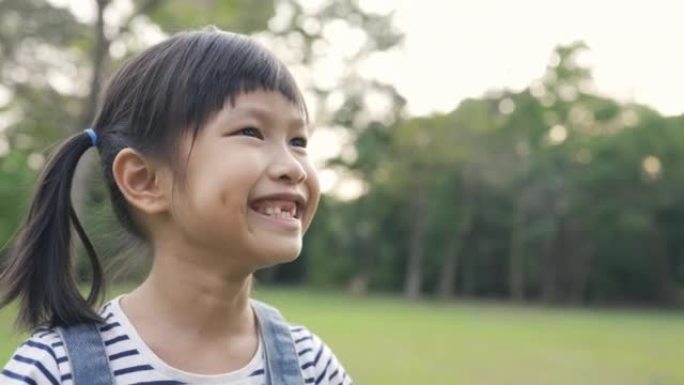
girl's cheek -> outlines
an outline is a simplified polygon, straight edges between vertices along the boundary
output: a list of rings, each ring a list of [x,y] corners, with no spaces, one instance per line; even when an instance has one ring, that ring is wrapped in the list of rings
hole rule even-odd
[[[310,193],[313,195],[318,195],[320,189],[318,171],[310,162],[306,162],[305,169],[307,174],[307,178],[308,182],[311,187],[312,191]]]
[[[309,188],[309,200],[314,206],[311,215],[312,219],[316,212],[320,196],[320,186],[317,169],[309,164],[307,179]]]

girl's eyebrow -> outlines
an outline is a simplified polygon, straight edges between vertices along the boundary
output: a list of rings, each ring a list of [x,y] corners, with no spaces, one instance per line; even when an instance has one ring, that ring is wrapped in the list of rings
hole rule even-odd
[[[260,120],[269,124],[274,122],[275,118],[273,114],[267,109],[256,106],[245,105],[237,108],[239,116],[253,116]],[[294,117],[289,119],[288,118],[287,127],[291,129],[300,128],[306,128],[306,123],[304,119],[300,117]]]

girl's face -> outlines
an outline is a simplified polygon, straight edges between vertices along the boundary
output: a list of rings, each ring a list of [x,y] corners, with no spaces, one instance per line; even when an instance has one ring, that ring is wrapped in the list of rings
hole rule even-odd
[[[186,179],[174,194],[171,213],[184,241],[221,258],[228,255],[239,260],[231,261],[249,268],[257,268],[293,260],[301,252],[303,235],[311,222],[319,202],[319,182],[315,171],[307,155],[306,145],[308,133],[303,116],[299,109],[279,92],[255,91],[237,96],[234,107],[229,102],[203,127],[190,151],[191,136],[185,139],[182,155],[188,158]]]

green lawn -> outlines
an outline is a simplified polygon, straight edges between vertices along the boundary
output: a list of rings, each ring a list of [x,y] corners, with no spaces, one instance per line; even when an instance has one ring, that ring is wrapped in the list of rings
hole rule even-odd
[[[497,384],[612,385],[659,385],[684,384],[684,313],[653,311],[557,309],[457,302],[449,303],[418,302],[410,303],[392,297],[373,297],[360,299],[311,290],[271,289],[257,290],[256,295],[280,308],[291,322],[305,324],[324,339],[333,349],[357,384],[430,385],[454,384],[485,385]],[[3,310],[0,314],[0,361],[5,362],[23,337],[11,334],[12,310]]]

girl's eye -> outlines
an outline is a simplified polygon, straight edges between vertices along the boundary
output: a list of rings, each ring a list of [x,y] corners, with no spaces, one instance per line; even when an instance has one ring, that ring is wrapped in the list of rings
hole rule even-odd
[[[246,127],[236,132],[236,134],[241,135],[249,136],[259,138],[263,138],[260,131],[256,128],[252,127]]]
[[[307,143],[308,143],[307,139],[302,137],[296,137],[291,140],[291,143],[295,146],[305,148],[307,147]]]

